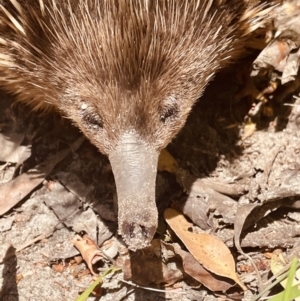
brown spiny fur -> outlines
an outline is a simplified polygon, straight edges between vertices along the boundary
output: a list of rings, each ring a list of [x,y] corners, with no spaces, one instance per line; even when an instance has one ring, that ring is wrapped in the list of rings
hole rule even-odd
[[[166,146],[183,125],[192,106],[216,71],[233,58],[239,55],[244,45],[245,35],[261,23],[261,9],[254,0],[188,0],[184,1],[140,0],[121,1],[111,0],[71,0],[67,1],[49,0],[0,0],[2,7],[0,11],[0,85],[9,92],[16,94],[18,99],[31,105],[36,109],[52,106],[74,121],[90,140],[103,152],[108,154],[115,146],[122,132],[129,129],[135,129],[144,140],[158,150]]]

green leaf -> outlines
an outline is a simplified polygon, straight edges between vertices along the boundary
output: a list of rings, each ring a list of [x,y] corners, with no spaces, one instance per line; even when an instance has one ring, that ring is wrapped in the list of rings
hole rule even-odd
[[[99,284],[105,276],[111,273],[113,273],[120,270],[120,268],[112,267],[100,275],[99,276],[78,298],[77,297],[75,301],[85,301],[93,291],[98,284],[99,286]]]
[[[291,290],[297,267],[298,259],[294,257],[292,261],[288,276],[286,287],[284,291],[284,294],[283,301],[288,301],[293,299],[295,298],[290,299]],[[298,287],[297,288],[298,290]]]
[[[267,300],[270,301],[281,301],[285,300],[286,301],[290,301],[300,296],[300,290],[298,286],[299,285],[294,285],[296,286],[292,286],[289,291],[288,299],[282,299],[285,298],[286,290],[274,296]]]

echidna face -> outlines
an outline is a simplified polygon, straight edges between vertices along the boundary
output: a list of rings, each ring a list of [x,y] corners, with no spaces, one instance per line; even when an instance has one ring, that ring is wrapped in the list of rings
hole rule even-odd
[[[178,88],[176,80],[172,90],[170,82],[168,90],[164,87],[160,88],[158,83],[143,83],[139,88],[135,87],[131,90],[122,88],[112,84],[104,85],[90,85],[86,82],[82,91],[75,87],[67,89],[72,92],[63,102],[62,108],[69,108],[64,110],[65,114],[74,121],[82,131],[100,151],[107,154],[111,163],[116,183],[118,198],[118,212],[119,232],[130,249],[134,250],[145,247],[150,244],[156,230],[158,215],[155,202],[155,183],[159,151],[166,146],[183,125],[192,106],[197,97],[191,98],[191,94],[185,91],[185,86],[181,86],[182,92]]]

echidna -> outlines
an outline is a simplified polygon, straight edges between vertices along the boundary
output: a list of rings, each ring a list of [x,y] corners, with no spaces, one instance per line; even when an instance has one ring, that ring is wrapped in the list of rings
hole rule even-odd
[[[53,107],[72,120],[95,146],[109,157],[115,178],[118,196],[118,214],[119,232],[131,250],[142,248],[149,244],[156,230],[158,217],[155,201],[155,184],[158,156],[161,149],[165,147],[183,126],[193,105],[216,72],[241,53],[245,45],[246,35],[261,24],[268,10],[254,0],[68,0],[0,0],[0,85],[7,91],[16,95],[17,99],[30,105],[35,109]]]

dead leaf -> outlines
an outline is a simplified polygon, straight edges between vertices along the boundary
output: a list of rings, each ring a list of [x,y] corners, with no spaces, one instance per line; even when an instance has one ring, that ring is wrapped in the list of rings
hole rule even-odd
[[[253,63],[253,67],[254,71],[250,74],[254,76],[257,75],[258,70],[264,70],[269,68],[271,69],[270,65],[271,66],[276,70],[281,72],[283,71],[286,64],[286,61],[289,54],[291,50],[290,45],[284,41],[277,40],[273,40],[273,41],[269,43],[267,47],[265,47]]]
[[[76,235],[75,240],[74,238],[72,242],[77,249],[78,249],[89,268],[89,269],[92,274],[97,276],[98,274],[94,272],[93,265],[94,265],[99,261],[103,259],[103,257],[102,253],[98,248],[98,247],[89,237],[85,235],[82,238],[78,235]]]
[[[103,288],[101,287],[102,283],[101,283],[97,285],[94,289],[92,293],[93,295],[94,296],[98,298],[100,298],[103,294]]]
[[[189,230],[193,225],[186,220],[184,216],[177,211],[169,208],[165,210],[164,215],[165,219],[172,229],[185,245],[192,255],[208,270],[218,275],[229,278],[235,281],[244,290],[248,290],[239,279],[235,271],[235,263],[232,255],[226,245],[217,237],[204,233],[196,234],[189,231]]]
[[[209,222],[210,212],[214,212],[214,214],[222,216],[222,221],[225,223],[233,224],[235,215],[237,208],[237,202],[229,197],[218,192],[211,188],[206,183],[210,181],[202,181],[202,179],[193,178],[194,180],[190,187],[185,187],[189,194],[185,202],[174,203],[175,208],[182,212],[192,220],[194,224],[198,225],[201,229],[205,230],[210,228]]]
[[[240,139],[244,140],[253,135],[253,134],[256,130],[256,124],[252,122],[250,122],[246,124],[244,128],[244,132],[242,138]]]
[[[240,238],[242,231],[244,228],[247,218],[253,211],[254,210],[261,205],[257,204],[243,204],[237,208],[237,213],[235,217],[234,228],[234,242],[236,247],[239,252],[243,253],[240,243]],[[247,221],[248,223],[252,224],[251,222]]]
[[[233,184],[233,185],[216,182],[208,179],[199,179],[192,175],[187,171],[179,167],[176,173],[177,182],[178,182],[188,194],[187,200],[183,203],[174,203],[173,207],[182,212],[192,220],[197,225],[203,230],[210,228],[209,223],[209,219],[211,211],[215,215],[222,215],[222,222],[233,224],[237,206],[237,202],[223,193],[235,195],[244,194],[248,189],[247,185],[243,185]]]
[[[182,259],[183,267],[185,272],[192,277],[201,283],[209,289],[214,292],[216,291],[220,291],[224,292],[234,285],[234,283],[232,280],[213,274],[207,270],[189,253],[181,249],[178,245],[174,244],[174,249],[175,253],[179,255]]]
[[[56,272],[62,273],[64,271],[66,267],[65,265],[60,263],[61,264],[56,264],[52,265],[52,269]]]
[[[281,207],[300,209],[300,201],[291,197],[295,196],[299,196],[299,190],[298,185],[291,185],[288,187],[284,185],[284,181],[282,180],[282,186],[276,189],[271,190],[264,193],[259,197],[265,202],[257,204],[252,203],[248,204],[243,204],[238,206],[235,218],[234,225],[234,243],[238,251],[242,253],[240,238],[243,230],[248,228],[258,222],[269,214]],[[265,233],[258,234],[261,230],[257,229],[256,233],[256,239],[250,238],[252,245],[246,244],[246,246],[250,246],[252,247],[257,246],[264,247],[262,246],[274,247],[273,244],[277,241],[271,238],[271,234],[267,235],[270,241],[267,241],[264,237]],[[273,233],[277,238],[282,241],[283,244],[288,244],[284,237],[279,237],[283,234],[278,229],[278,233]],[[263,241],[263,246],[259,243]],[[252,235],[248,233],[247,236]],[[283,175],[281,179],[284,179]],[[295,232],[293,235],[297,235]],[[287,199],[289,197],[292,199]]]
[[[197,180],[200,181],[205,185],[217,192],[227,196],[239,196],[243,195],[249,190],[249,186],[246,184],[242,183],[226,183],[219,181],[213,180],[210,177],[206,178],[202,178]]]
[[[299,60],[300,55],[299,46],[299,36],[300,32],[299,27],[300,18],[299,14],[300,8],[299,1],[281,1],[282,4],[272,9],[272,23],[270,19],[273,28],[271,31],[273,34],[273,38],[267,46],[262,51],[254,62],[252,76],[259,74],[264,74],[268,71],[272,71],[274,69],[279,72],[277,76],[283,85],[284,84],[295,79],[298,73],[300,61]],[[275,72],[271,72],[275,75]]]
[[[118,253],[119,253],[118,242],[116,238],[114,236],[113,238],[109,240],[104,242],[101,248],[101,249],[103,252],[104,256],[106,256],[110,258],[114,258],[117,257]]]
[[[82,231],[89,233],[89,237],[94,241],[97,241],[99,245],[112,236],[114,232],[114,227],[109,228],[105,222],[95,214],[92,208],[82,209],[80,204],[85,200],[80,198],[76,195],[83,195],[79,193],[75,193],[74,188],[77,183],[78,190],[82,189],[83,183],[77,180],[72,187],[67,186],[67,188],[59,182],[51,181],[47,182],[48,193],[44,196],[43,201],[55,214],[61,222],[78,233]],[[69,178],[76,178],[70,174]],[[56,174],[52,175],[56,178]]]
[[[80,137],[72,144],[70,148],[65,149],[50,157],[43,163],[38,165],[33,169],[27,171],[16,178],[0,186],[0,215],[2,215],[8,211],[13,207],[32,191],[35,188],[44,181],[45,177],[52,171],[56,164],[66,157],[72,150],[76,150],[82,143],[85,139],[84,137]]]
[[[171,173],[176,173],[178,166],[177,162],[173,156],[165,149],[163,149],[160,154],[158,162],[158,171],[167,171]]]
[[[0,150],[1,148],[0,157],[0,161],[21,164],[27,159],[30,157],[31,153],[31,147],[29,146],[24,146],[20,144],[23,142],[25,136],[24,134],[20,134],[13,131],[12,131],[4,133],[0,133]]]

